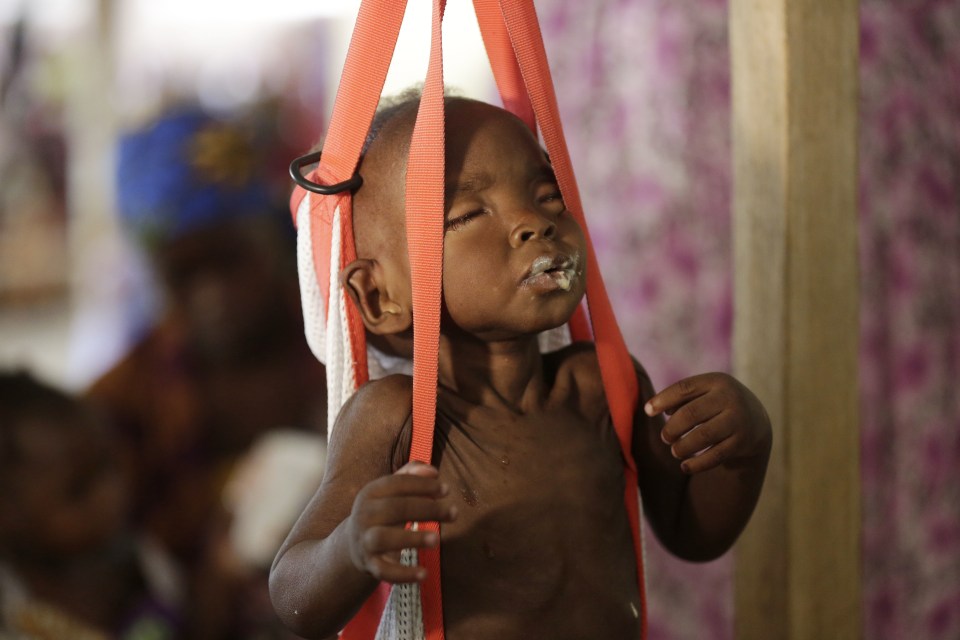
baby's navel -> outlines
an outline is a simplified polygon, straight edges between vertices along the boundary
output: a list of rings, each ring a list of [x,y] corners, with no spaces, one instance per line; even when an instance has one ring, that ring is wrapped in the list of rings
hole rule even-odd
[[[500,460],[500,463],[504,466],[508,466],[509,464],[509,460],[507,456],[503,455]]]

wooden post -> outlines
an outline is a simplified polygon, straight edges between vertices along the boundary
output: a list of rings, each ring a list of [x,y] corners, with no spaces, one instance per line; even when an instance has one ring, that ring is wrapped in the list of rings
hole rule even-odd
[[[125,276],[108,265],[115,264],[124,251],[124,243],[114,205],[115,195],[114,156],[118,127],[114,96],[116,17],[117,0],[97,0],[92,2],[90,18],[70,40],[65,76],[69,79],[65,115],[65,125],[69,157],[67,165],[67,192],[69,211],[69,230],[72,268],[71,337],[63,383],[70,388],[83,389],[120,357],[128,346],[124,336],[128,312],[120,298],[118,284]]]
[[[861,637],[859,432],[857,378],[858,332],[857,177],[858,50],[858,0],[730,0],[733,79],[735,302],[734,356],[736,373],[765,402],[774,425],[774,446],[767,483],[756,514],[737,546],[735,627],[738,640],[857,638]]]

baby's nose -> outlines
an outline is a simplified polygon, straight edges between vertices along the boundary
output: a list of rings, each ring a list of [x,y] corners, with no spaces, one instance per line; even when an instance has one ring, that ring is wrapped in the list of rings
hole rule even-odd
[[[556,232],[556,225],[555,221],[541,214],[534,211],[526,211],[519,215],[518,222],[511,232],[511,246],[518,247],[530,241],[530,240],[552,238]]]

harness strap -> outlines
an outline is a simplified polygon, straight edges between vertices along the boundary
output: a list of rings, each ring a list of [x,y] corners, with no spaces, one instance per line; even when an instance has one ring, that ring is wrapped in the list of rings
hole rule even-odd
[[[642,636],[646,635],[646,614],[643,557],[637,489],[637,473],[631,450],[634,413],[637,405],[638,389],[634,367],[614,316],[587,229],[582,206],[563,132],[549,68],[533,3],[499,0],[499,12],[491,0],[475,0],[474,5],[503,102],[533,129],[538,121],[566,204],[579,223],[587,239],[587,299],[595,335],[599,363],[612,418],[625,462],[624,502],[632,530],[642,608]],[[431,158],[444,158],[441,30],[443,0],[434,0],[434,19],[429,70],[411,147],[407,187],[408,240],[414,279],[414,302],[422,328],[423,341],[418,344],[415,325],[414,370],[414,421],[411,459],[431,460],[436,403],[437,347],[439,340],[439,311],[442,261],[443,169],[427,166]],[[425,630],[428,640],[442,637],[439,561],[424,554],[422,561],[429,575],[422,587]],[[421,208],[438,207],[431,219],[418,219]],[[419,286],[422,297],[418,298],[417,268],[423,270]],[[418,395],[418,369],[424,380]],[[420,225],[413,234],[410,226],[415,219]],[[419,426],[417,402],[422,402]],[[414,188],[419,199],[412,207]],[[424,322],[423,309],[432,314]],[[432,290],[427,291],[429,278],[433,279]],[[433,138],[433,147],[428,147],[428,136]],[[435,180],[433,191],[427,184]]]
[[[355,172],[364,141],[376,110],[394,52],[408,0],[364,0],[361,4],[345,60],[330,122],[324,140],[320,167],[310,174],[311,179],[333,184],[348,180]],[[302,187],[296,187],[291,197],[291,210],[296,212],[298,203],[308,194]]]
[[[445,157],[442,34],[442,22],[446,0],[433,0],[431,45],[428,68],[411,142],[406,177],[406,229],[411,271],[413,308],[415,313],[414,332],[412,438],[410,460],[431,463],[436,414],[442,282],[444,220],[444,161]],[[443,640],[444,636],[440,574],[440,548],[418,549],[418,561],[426,569],[428,577],[420,586],[425,636],[427,640]],[[421,530],[440,532],[439,522],[420,523]]]
[[[328,131],[324,142],[322,164],[336,183],[349,179],[355,171],[362,147],[377,107],[392,58],[407,2],[403,0],[365,0],[361,4],[346,58]]]
[[[522,72],[565,203],[582,228],[587,241],[588,254],[587,283],[587,297],[605,388],[608,394],[608,400],[621,446],[626,453],[630,453],[633,415],[638,395],[638,387],[634,368],[612,310],[587,227],[569,153],[565,142],[551,76],[533,3],[510,0],[499,0],[501,5]],[[636,471],[632,456],[628,455],[628,467]]]
[[[499,0],[473,0],[474,7],[485,48],[504,108],[520,118],[536,136],[538,132],[536,118],[526,86],[524,82],[500,5]],[[586,341],[592,339],[592,332],[584,310],[584,305],[579,305],[568,323],[573,341]]]
[[[345,62],[329,126],[325,137],[320,165],[309,175],[312,180],[326,184],[338,183],[351,178],[356,170],[363,144],[376,110],[396,44],[406,7],[406,0],[365,0],[361,4]],[[348,192],[333,196],[312,196],[310,209],[313,261],[324,300],[329,300],[330,275],[318,272],[330,263],[330,245],[324,238],[319,217],[325,217],[328,225],[336,210],[340,211],[340,269],[356,258],[352,219],[352,196]],[[391,587],[385,583],[380,585],[341,633],[341,638],[358,640],[374,638]],[[351,304],[346,310],[356,385],[360,386],[367,380],[366,344],[363,323]],[[302,187],[296,187],[291,197],[291,211],[298,211],[300,201],[308,194]]]
[[[532,0],[473,0],[481,30],[503,103],[535,132],[538,121],[567,207],[579,222],[587,239],[587,303],[611,415],[625,459],[625,504],[633,532],[643,608],[643,632],[646,636],[646,608],[643,596],[643,558],[640,538],[636,467],[631,454],[632,423],[638,395],[635,371],[614,317],[587,229],[569,155],[563,136],[552,81]],[[406,188],[408,244],[416,322],[414,326],[414,397],[411,459],[431,462],[435,418],[443,255],[444,181],[444,113],[442,59],[442,21],[446,0],[434,0],[430,61],[411,145]],[[313,181],[329,184],[343,182],[355,173],[362,146],[376,109],[395,46],[407,0],[363,0],[357,19],[319,166],[310,176]],[[424,627],[427,640],[443,640],[439,550],[421,550],[417,556],[429,575],[421,587]],[[341,267],[355,259],[350,194],[312,198],[310,210],[311,221],[319,216],[332,217],[339,207],[341,215]],[[373,638],[389,587],[383,584],[342,632],[341,638]],[[366,345],[360,317],[350,305],[347,314],[358,386],[366,379]],[[571,321],[571,330],[576,339],[588,339],[591,329],[581,308]],[[314,266],[329,264],[329,247],[323,262],[324,242],[313,238]],[[307,192],[298,187],[292,197],[294,212]],[[438,523],[421,523],[421,527],[439,531]],[[329,278],[318,278],[319,283],[329,291]],[[311,224],[312,231],[322,225]]]
[[[642,609],[642,637],[646,637],[647,618],[636,465],[632,455],[633,416],[637,406],[639,392],[635,369],[616,321],[606,290],[586,224],[572,165],[564,137],[551,75],[533,1],[500,0],[500,5],[521,72],[546,144],[565,203],[580,224],[587,241],[587,298],[601,372],[608,403],[625,462],[625,483],[624,502],[631,525],[636,557]]]
[[[537,135],[537,124],[530,98],[526,90],[516,57],[498,0],[473,0],[473,4],[484,45],[504,108],[518,117],[528,126],[535,136]]]

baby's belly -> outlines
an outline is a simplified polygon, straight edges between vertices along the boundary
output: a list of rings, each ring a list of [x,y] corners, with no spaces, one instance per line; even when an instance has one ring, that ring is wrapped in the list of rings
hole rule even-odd
[[[442,529],[442,561],[445,626],[449,640],[531,638],[638,638],[640,608],[633,545],[623,503],[622,464],[616,443],[598,443],[571,433],[559,444],[552,435],[550,442],[538,442],[536,437],[514,441],[508,451],[490,453],[474,438],[461,443],[453,432],[440,464],[441,475],[451,484],[452,493],[458,497],[459,519]]]

